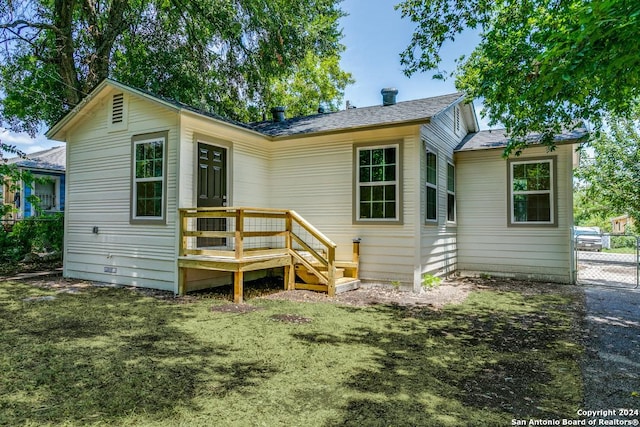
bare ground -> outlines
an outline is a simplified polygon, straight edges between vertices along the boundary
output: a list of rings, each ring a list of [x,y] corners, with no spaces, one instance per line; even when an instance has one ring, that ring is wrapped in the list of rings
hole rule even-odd
[[[322,302],[356,306],[367,306],[381,304],[405,306],[426,306],[434,309],[438,309],[448,304],[455,304],[463,302],[471,292],[481,290],[491,290],[512,291],[527,295],[554,293],[583,293],[582,288],[552,283],[545,283],[497,278],[484,278],[466,277],[464,278],[453,278],[443,281],[439,286],[429,289],[424,289],[419,293],[401,290],[390,286],[378,285],[369,285],[331,297],[323,293],[301,290],[280,290],[280,281],[266,283],[259,283],[252,287],[253,282],[245,284],[246,299],[258,298],[272,300],[283,300],[314,303]],[[124,287],[132,291],[173,303],[190,303],[201,299],[232,300],[230,285],[198,292],[190,293],[185,296],[175,296],[173,292],[131,287]],[[66,293],[77,293],[93,287],[110,286],[114,285],[94,283],[93,282],[55,277],[38,277],[22,280],[35,286]],[[242,312],[247,310],[236,304],[228,304],[228,311]],[[236,306],[235,310],[230,306]]]

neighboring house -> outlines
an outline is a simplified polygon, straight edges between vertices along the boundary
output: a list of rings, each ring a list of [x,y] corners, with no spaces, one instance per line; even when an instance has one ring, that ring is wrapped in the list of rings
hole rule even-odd
[[[633,218],[626,214],[621,216],[615,217],[610,219],[612,226],[612,233],[617,234],[623,234],[631,230],[634,223]]]
[[[473,104],[466,103],[462,93],[396,103],[394,93],[386,93],[386,105],[287,119],[276,109],[272,121],[250,124],[237,123],[106,79],[46,134],[50,138],[66,142],[68,153],[64,275],[68,277],[169,290],[177,292],[230,281],[232,271],[237,285],[250,270],[284,266],[287,283],[297,282],[290,268],[313,268],[300,254],[269,261],[276,239],[285,236],[285,248],[292,248],[293,227],[301,227],[299,233],[325,245],[326,280],[333,281],[338,268],[365,282],[399,282],[418,291],[425,274],[442,275],[463,271],[571,282],[572,171],[577,134],[562,137],[553,153],[532,145],[517,159],[503,160],[504,136],[496,132],[480,132]],[[263,239],[251,248],[266,256],[249,264],[243,238]],[[286,217],[286,233],[269,223]],[[225,206],[225,212],[203,213],[206,206]],[[361,247],[352,249],[352,240],[361,238]],[[244,206],[263,209],[259,212],[235,208]],[[315,244],[298,244],[312,253]],[[310,283],[307,289],[321,289]]]
[[[21,181],[17,186],[5,181],[0,193],[2,203],[14,206],[14,212],[10,214],[11,218],[5,219],[20,219],[38,215],[38,212],[31,202],[31,195],[39,198],[39,206],[43,213],[64,212],[65,198],[65,184],[66,152],[64,146],[60,146],[38,152],[28,154],[26,158],[13,157],[7,160],[7,164],[14,164],[20,171],[29,171],[34,179],[30,186]]]

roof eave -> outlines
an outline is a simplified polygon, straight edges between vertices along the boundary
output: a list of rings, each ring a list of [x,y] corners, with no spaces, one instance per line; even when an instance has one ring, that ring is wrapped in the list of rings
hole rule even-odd
[[[190,109],[184,108],[179,108],[178,111],[182,114],[195,116],[227,126],[228,126],[237,130],[246,132],[251,134],[257,136],[264,138],[270,138],[269,135],[264,134],[258,131],[223,120],[217,119],[206,114],[195,111]]]
[[[267,137],[273,141],[280,141],[304,138],[312,137],[316,137],[337,134],[348,132],[355,132],[366,131],[375,129],[388,128],[422,125],[430,123],[431,119],[430,116],[425,118],[398,122],[396,122],[377,124],[373,124],[328,130],[327,131],[311,132],[304,132],[292,134],[271,136],[263,134],[260,134]]]
[[[507,146],[506,144],[504,145],[488,147],[481,147],[466,149],[463,148],[454,150],[455,153],[464,152],[471,152],[491,150],[504,150]],[[584,142],[588,135],[577,138],[568,139],[554,140],[554,145],[569,145],[576,144]],[[525,149],[531,147],[541,147],[545,145],[545,144],[538,142],[532,143],[526,145]]]

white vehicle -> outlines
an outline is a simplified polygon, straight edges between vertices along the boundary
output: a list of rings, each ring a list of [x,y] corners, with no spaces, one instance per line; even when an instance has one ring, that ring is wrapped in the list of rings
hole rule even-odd
[[[602,235],[599,227],[574,227],[574,236],[575,248],[579,250],[586,250],[601,251],[603,246]]]

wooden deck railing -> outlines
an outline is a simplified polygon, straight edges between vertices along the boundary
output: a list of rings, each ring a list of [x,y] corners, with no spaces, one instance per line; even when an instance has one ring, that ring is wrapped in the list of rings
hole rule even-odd
[[[239,260],[251,257],[286,254],[293,257],[292,264],[300,263],[319,278],[321,283],[327,284],[329,295],[335,295],[336,269],[336,262],[335,258],[336,244],[293,210],[244,207],[223,207],[219,208],[188,208],[180,209],[180,244],[179,253],[180,257],[191,256],[227,257]],[[198,221],[204,219],[226,219],[219,223],[221,230],[198,230]],[[198,238],[207,238],[224,239],[224,244],[213,247],[198,247]],[[287,273],[289,290],[295,287],[295,273],[292,271]]]

